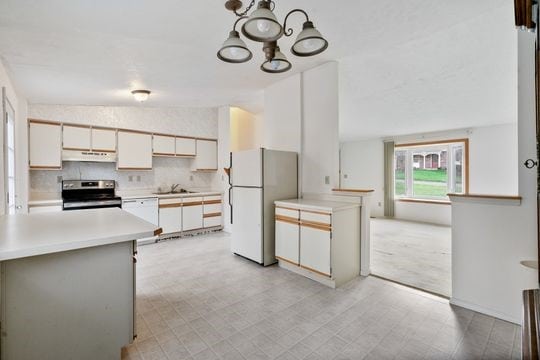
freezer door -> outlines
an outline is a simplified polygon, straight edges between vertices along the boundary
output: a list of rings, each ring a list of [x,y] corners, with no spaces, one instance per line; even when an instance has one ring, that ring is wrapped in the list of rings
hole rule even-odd
[[[254,149],[256,150],[251,150],[232,153],[232,166],[231,173],[233,186],[256,187],[263,187],[262,166],[262,149]]]
[[[263,198],[263,190],[259,188],[249,188],[233,187],[233,210],[234,222],[232,226],[232,237],[231,244],[232,252],[261,264],[263,260],[262,214],[263,208],[262,204]]]

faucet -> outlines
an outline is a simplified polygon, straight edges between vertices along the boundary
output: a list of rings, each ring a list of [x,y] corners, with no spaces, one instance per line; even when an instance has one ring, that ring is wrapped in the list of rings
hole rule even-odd
[[[174,193],[175,191],[178,187],[179,186],[181,185],[179,184],[173,184],[171,187],[171,193]]]

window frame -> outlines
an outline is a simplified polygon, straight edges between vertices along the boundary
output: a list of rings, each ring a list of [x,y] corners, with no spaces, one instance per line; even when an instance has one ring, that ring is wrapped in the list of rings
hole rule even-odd
[[[415,197],[413,193],[409,195],[407,189],[413,189],[412,184],[414,180],[411,174],[414,166],[413,163],[413,156],[406,156],[405,163],[405,181],[406,195],[400,195],[396,194],[395,164],[396,152],[418,147],[419,148],[432,145],[435,146],[448,146],[448,157],[453,158],[453,152],[455,148],[454,145],[462,144],[463,148],[463,160],[465,163],[463,167],[463,195],[469,194],[469,138],[461,138],[459,139],[452,139],[432,141],[408,143],[396,144],[394,148],[393,166],[394,172],[394,184],[393,188],[394,194],[394,198],[399,201],[423,202],[444,203],[448,202],[448,198],[426,197]],[[448,171],[447,187],[449,194],[451,187],[450,185],[453,178],[451,175],[452,171]]]

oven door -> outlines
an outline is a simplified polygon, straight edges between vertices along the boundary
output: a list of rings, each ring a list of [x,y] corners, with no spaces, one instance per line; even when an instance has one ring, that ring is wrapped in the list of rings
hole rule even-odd
[[[97,200],[87,201],[63,201],[63,211],[78,210],[88,209],[107,208],[121,208],[121,200],[115,200],[103,200],[95,201]]]

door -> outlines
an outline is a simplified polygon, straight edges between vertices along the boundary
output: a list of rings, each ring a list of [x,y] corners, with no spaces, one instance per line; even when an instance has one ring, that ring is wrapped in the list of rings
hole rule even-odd
[[[300,265],[305,268],[316,272],[322,275],[330,277],[331,275],[331,253],[330,249],[331,245],[331,231],[321,229],[316,226],[302,224],[300,231]]]
[[[217,141],[209,140],[196,140],[196,152],[197,152],[195,161],[196,165],[196,170],[217,170]]]
[[[231,243],[232,252],[259,263],[263,262],[262,212],[263,190],[259,188],[249,188],[235,187],[233,190],[233,199],[234,203],[233,210],[234,222],[232,227],[233,233]]]
[[[162,229],[164,234],[167,234],[179,232],[182,230],[182,209],[180,204],[176,205],[178,206],[172,207],[162,207],[160,204],[159,213],[159,225]]]
[[[182,208],[182,230],[187,231],[199,229],[203,228],[203,205],[202,198],[184,198]]]
[[[275,227],[276,245],[276,257],[296,265],[299,265],[299,252],[300,248],[299,244],[300,228],[297,222],[276,219]]]
[[[262,149],[258,149],[254,150],[251,150],[232,153],[232,165],[231,174],[233,186],[262,187],[263,185],[262,169],[263,159],[263,153]]]
[[[62,129],[60,124],[34,121],[30,121],[29,126],[29,160],[31,169],[46,169],[57,170],[61,169],[62,164],[61,159],[62,135]]]
[[[118,157],[117,166],[118,170],[152,170],[152,135],[143,133],[123,131],[118,131]]]

